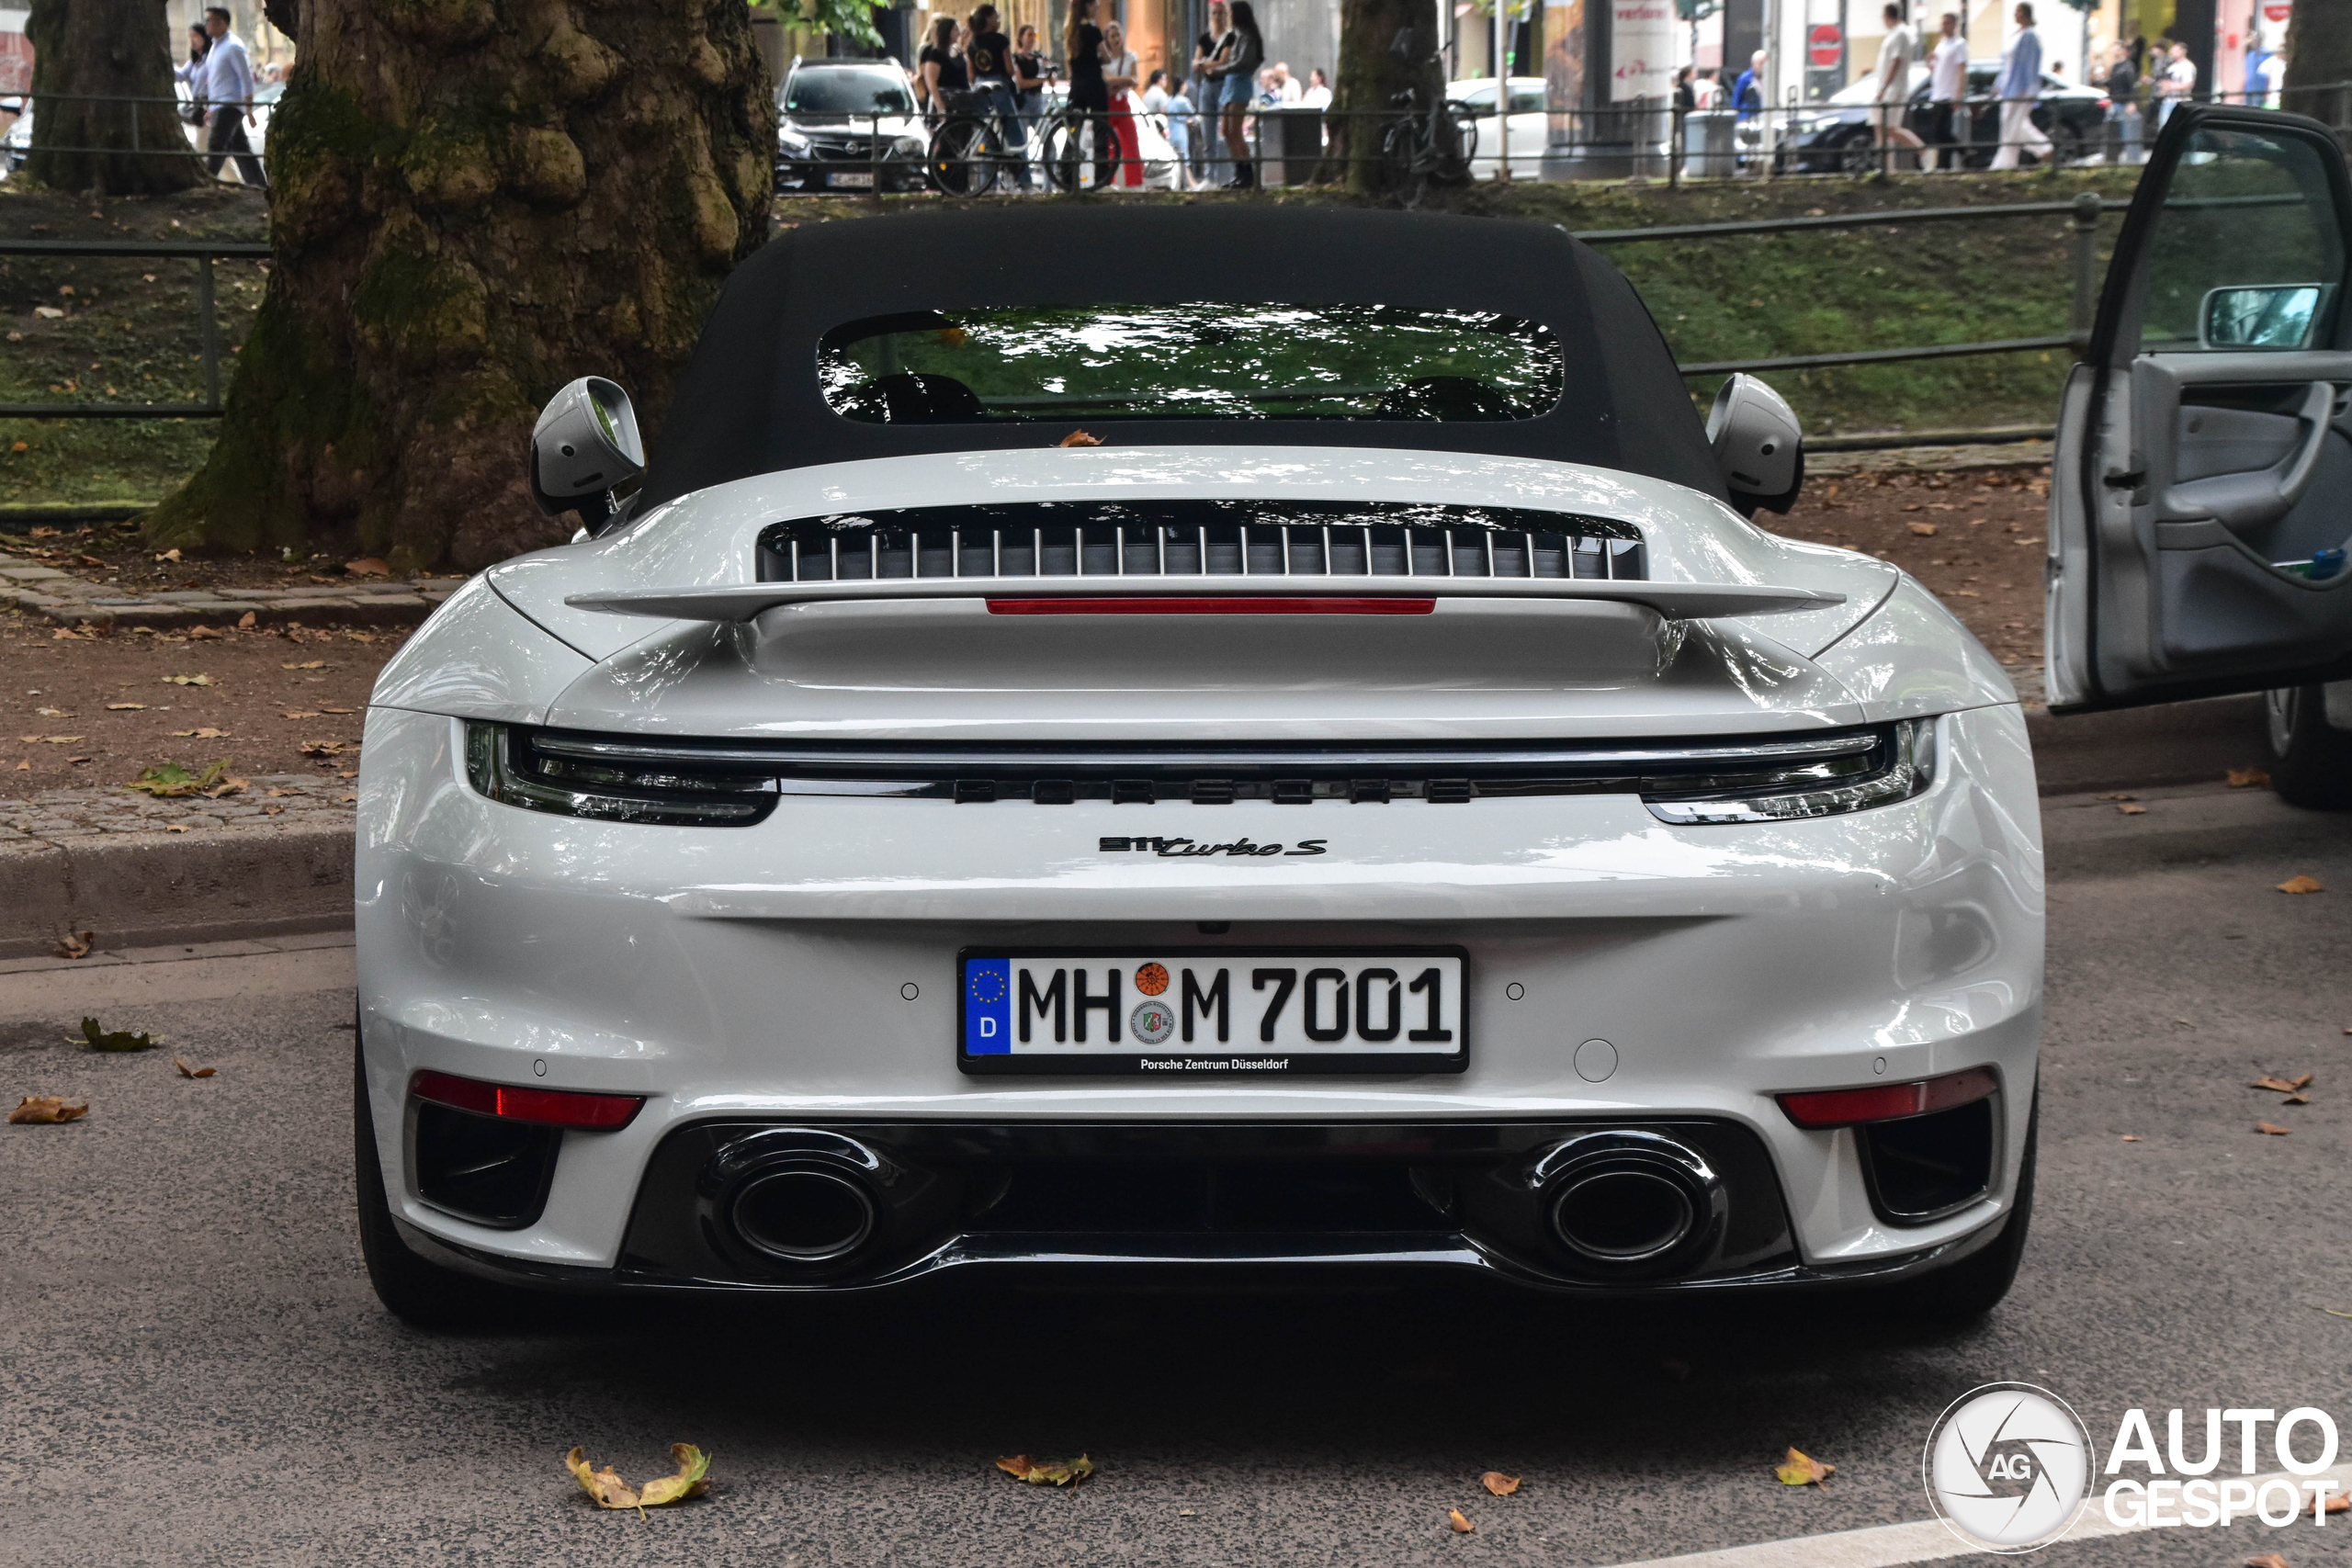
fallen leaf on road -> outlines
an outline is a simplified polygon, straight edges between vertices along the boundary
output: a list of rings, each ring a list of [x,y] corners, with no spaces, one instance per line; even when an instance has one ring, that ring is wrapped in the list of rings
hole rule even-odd
[[[184,686],[209,687],[214,683],[213,680],[207,672],[191,675],[169,675],[162,678],[164,682]]]
[[[219,739],[231,737],[230,731],[212,727],[201,727],[188,730],[170,732],[176,738]]]
[[[311,757],[331,757],[340,754],[345,749],[345,743],[339,740],[319,739],[300,742],[300,750],[302,755]]]
[[[287,719],[304,719],[321,716],[317,710],[303,710],[301,711],[288,711],[282,712],[281,716]]]
[[[238,629],[250,629],[254,627],[257,623],[255,612],[248,611],[242,615],[236,623]]]
[[[69,744],[84,740],[87,737],[81,735],[59,736],[25,735],[19,737],[20,742],[27,744],[41,743],[53,744]]]
[[[127,703],[112,703],[106,705],[107,711],[138,711],[145,709],[146,704]]]
[[[205,626],[197,626],[189,628],[187,635],[190,640],[220,640],[226,635],[215,627]]]
[[[2319,1309],[2328,1314],[2342,1318],[2352,1319],[2352,1312],[2346,1312],[2323,1307]]]
[[[2249,1083],[2250,1088],[2289,1094],[2297,1093],[2309,1087],[2314,1075],[2306,1073],[2297,1079],[2290,1080],[2268,1075]]]
[[[37,714],[42,716],[68,716],[65,711],[58,708],[42,706],[36,709]]]
[[[314,660],[307,662],[292,663],[282,663],[281,668],[288,671],[311,670],[325,668],[325,661]]]
[[[1068,1461],[1034,1461],[1026,1454],[998,1459],[996,1466],[1015,1478],[1030,1483],[1066,1486],[1083,1481],[1093,1472],[1095,1468],[1089,1456],[1082,1454],[1076,1460]]]
[[[78,959],[85,956],[92,951],[95,933],[89,930],[77,932],[70,931],[61,938],[53,951],[56,956],[68,959]]]
[[[157,799],[187,797],[209,791],[222,783],[226,774],[227,759],[208,765],[199,774],[180,764],[170,762],[149,765],[132,781],[122,787],[145,793]]]
[[[565,1456],[565,1463],[581,1486],[601,1507],[618,1510],[659,1506],[706,1494],[710,1458],[694,1445],[682,1443],[672,1445],[672,1456],[678,1468],[677,1473],[649,1483],[641,1492],[630,1488],[609,1465],[593,1472],[584,1458],[584,1448],[575,1447]]]
[[[193,1079],[204,1078],[215,1076],[217,1069],[209,1067],[198,1068],[192,1068],[181,1058],[175,1055],[172,1061],[182,1077]]]
[[[1784,1485],[1800,1486],[1810,1484],[1819,1485],[1836,1471],[1836,1466],[1815,1460],[1792,1447],[1788,1450],[1785,1461],[1775,1470],[1776,1476]]]
[[[1498,1497],[1509,1496],[1515,1493],[1521,1484],[1521,1478],[1507,1475],[1499,1472],[1491,1471],[1482,1473],[1481,1483],[1489,1493]]]
[[[2277,886],[2278,890],[2283,893],[2297,895],[2313,894],[2324,890],[2324,885],[2314,878],[2307,874],[2299,874]]]
[[[2227,784],[2231,788],[2269,787],[2272,782],[2267,771],[2258,767],[2233,768],[2226,770]]]
[[[164,561],[179,562],[182,558],[180,550],[175,547],[157,555],[154,558]]]
[[[65,311],[60,308],[46,306],[36,306],[33,312],[38,319],[51,320],[64,319]]]
[[[126,1031],[105,1031],[95,1018],[85,1017],[81,1023],[82,1038],[91,1049],[107,1052],[130,1052],[150,1049],[161,1043],[160,1038],[146,1033],[133,1034]],[[65,1037],[68,1043],[82,1043],[70,1036]]]
[[[379,558],[365,558],[345,563],[345,570],[348,574],[355,576],[390,576],[390,570],[387,562]]]
[[[1936,536],[1939,531],[1939,525],[1932,523],[1914,522],[1908,525],[1908,531],[1913,535],[1925,537]]]
[[[69,1103],[61,1097],[28,1097],[22,1099],[19,1105],[9,1114],[8,1121],[16,1124],[59,1123],[70,1122],[86,1114],[89,1109],[87,1102]]]
[[[355,709],[348,707],[326,706],[320,711],[325,714],[348,716],[355,713]]]
[[[2273,1551],[2265,1553],[2245,1560],[2245,1568],[2290,1568],[2290,1565],[2279,1553]]]
[[[208,798],[218,799],[243,793],[249,787],[249,780],[232,775],[222,779],[217,784],[199,792]]]
[[[2254,1129],[2259,1134],[2278,1136],[2290,1135],[2291,1129],[2264,1122],[2256,1123]]]
[[[1449,1510],[1449,1521],[1451,1529],[1456,1533],[1475,1533],[1476,1527],[1458,1508]]]
[[[2125,1134],[2120,1136],[2120,1141],[2129,1142],[2138,1142],[2143,1140],[2139,1135],[2130,1134]]]
[[[1083,447],[1099,446],[1103,444],[1102,440],[1081,430],[1075,430],[1057,444],[1063,447]]]
[[[2124,815],[2142,815],[2146,814],[2147,807],[2136,804],[2127,803],[2119,803],[2116,807],[2119,813]]]

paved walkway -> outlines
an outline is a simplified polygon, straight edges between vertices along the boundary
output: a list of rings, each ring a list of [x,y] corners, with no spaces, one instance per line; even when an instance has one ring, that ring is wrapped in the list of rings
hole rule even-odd
[[[216,624],[234,625],[250,613],[258,626],[312,625],[413,626],[458,586],[458,580],[353,581],[349,586],[189,591],[138,593],[19,557],[0,553],[0,602],[68,626],[88,624],[173,629]]]
[[[223,829],[268,830],[280,827],[348,825],[355,817],[356,782],[334,774],[279,773],[244,776],[241,788],[215,799],[201,795],[161,800],[122,786],[95,786],[45,791],[22,799],[0,802],[0,846],[103,835],[217,832]]]

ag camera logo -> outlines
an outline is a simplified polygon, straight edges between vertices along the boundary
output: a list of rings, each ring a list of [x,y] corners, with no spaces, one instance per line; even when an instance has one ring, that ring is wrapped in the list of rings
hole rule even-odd
[[[1922,1461],[1927,1495],[1939,1517],[1968,1544],[1995,1553],[2014,1554],[2036,1551],[2066,1532],[2084,1510],[2096,1466],[2087,1431],[2075,1412],[2054,1394],[2034,1385],[2010,1382],[1984,1385],[1962,1396],[1944,1411],[1931,1430]]]

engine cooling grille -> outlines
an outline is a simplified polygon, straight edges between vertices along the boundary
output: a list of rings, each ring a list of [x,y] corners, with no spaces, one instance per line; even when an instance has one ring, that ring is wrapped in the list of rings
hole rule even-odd
[[[1265,577],[1318,580],[1464,578],[1646,580],[1646,558],[1638,528],[1616,520],[1522,508],[1207,500],[1136,502],[1091,502],[942,506],[820,516],[771,525],[758,537],[761,582],[911,579]]]

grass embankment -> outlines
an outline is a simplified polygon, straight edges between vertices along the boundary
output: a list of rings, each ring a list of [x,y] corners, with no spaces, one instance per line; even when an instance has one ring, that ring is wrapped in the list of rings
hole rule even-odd
[[[2057,217],[1611,246],[1684,363],[2061,333],[2067,328],[2072,272],[2068,220]],[[194,262],[153,259],[0,257],[0,401],[200,401],[203,396]],[[1531,219],[1584,231],[1874,209],[2069,199],[2079,189],[2128,195],[2135,170],[1934,178],[1814,180],[1684,188],[1547,185],[1531,182],[1429,193],[1424,209]],[[1816,434],[2046,423],[2066,365],[2056,353],[1775,374],[1772,378]],[[214,433],[212,421],[0,420],[0,504],[161,500],[200,463]],[[164,198],[95,198],[40,191],[16,182],[0,186],[0,236],[37,239],[266,239],[266,213],[258,193],[210,186]],[[262,265],[223,261],[215,275],[224,387],[262,293]],[[781,201],[781,221],[869,214],[875,204],[849,197]],[[1346,198],[1316,190],[1239,197],[1215,195],[1101,197],[1105,200],[1323,202]],[[936,197],[888,200],[887,212],[936,209]],[[1713,391],[1712,377],[1693,386],[1702,400]]]
[[[0,256],[0,310],[6,341],[0,344],[0,402],[177,403],[204,401],[197,262],[188,259]],[[210,420],[0,419],[0,504],[157,501],[203,461],[218,423]],[[0,186],[0,236],[33,240],[266,240],[266,212],[260,193],[205,186],[166,197],[94,197],[36,190],[14,181]],[[262,293],[263,265],[253,261],[216,261],[215,289],[223,390]]]

